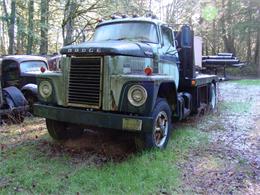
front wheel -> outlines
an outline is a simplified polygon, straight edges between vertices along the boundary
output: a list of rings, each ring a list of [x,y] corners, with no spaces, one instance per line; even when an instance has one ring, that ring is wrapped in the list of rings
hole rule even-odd
[[[164,149],[167,145],[170,136],[171,130],[171,118],[172,114],[171,109],[169,105],[165,99],[159,98],[156,102],[152,115],[153,119],[153,129],[150,131],[143,134],[141,138],[141,141],[143,141],[142,146],[147,149],[155,148]],[[136,141],[138,147],[140,148],[140,136]]]
[[[46,123],[47,129],[51,137],[56,140],[65,140],[71,138],[73,139],[76,138],[80,137],[83,133],[84,129],[76,126],[71,125],[71,124],[54,120],[50,119],[46,119]]]

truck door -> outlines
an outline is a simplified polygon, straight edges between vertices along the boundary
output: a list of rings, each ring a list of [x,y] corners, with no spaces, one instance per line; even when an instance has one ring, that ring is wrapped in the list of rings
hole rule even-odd
[[[174,42],[172,31],[171,29],[165,26],[161,26],[162,41],[161,45],[162,43],[159,67],[159,73],[160,73],[172,76],[172,78],[175,82],[177,88],[178,88],[179,78],[179,72],[177,62],[178,64],[178,53],[176,48]]]

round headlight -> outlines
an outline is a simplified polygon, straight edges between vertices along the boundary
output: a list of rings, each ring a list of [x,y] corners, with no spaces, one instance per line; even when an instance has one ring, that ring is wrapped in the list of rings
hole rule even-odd
[[[42,81],[39,85],[39,91],[40,95],[44,98],[47,98],[51,96],[52,92],[52,86],[50,82],[48,81]]]
[[[130,88],[128,92],[128,100],[132,105],[137,107],[141,106],[146,102],[147,98],[147,92],[145,88],[140,85],[134,85],[131,87]]]

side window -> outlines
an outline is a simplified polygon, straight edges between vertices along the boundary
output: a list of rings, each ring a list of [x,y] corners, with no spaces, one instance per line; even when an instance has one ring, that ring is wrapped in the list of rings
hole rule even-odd
[[[169,48],[169,47],[173,46],[173,38],[171,29],[170,29],[166,27],[162,27],[162,35],[164,46],[165,47]]]
[[[3,62],[2,71],[3,77],[4,87],[8,86],[8,81],[18,80],[19,78],[19,67],[17,63],[17,62],[9,60]]]

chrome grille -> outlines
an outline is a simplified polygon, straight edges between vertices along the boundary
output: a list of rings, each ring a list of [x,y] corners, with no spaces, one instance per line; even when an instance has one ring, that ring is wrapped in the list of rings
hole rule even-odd
[[[68,101],[69,105],[82,107],[97,108],[101,108],[101,84],[102,58],[94,57],[89,58],[79,57],[75,57],[71,59],[70,71],[69,84]]]

